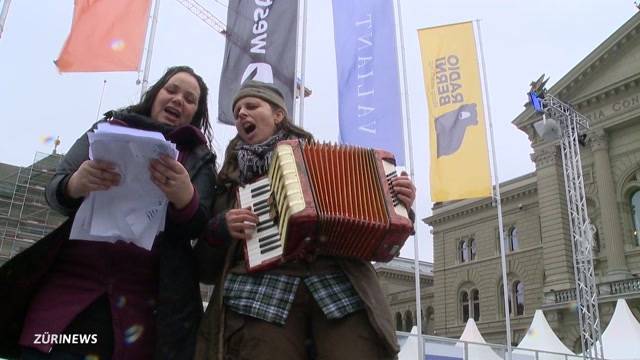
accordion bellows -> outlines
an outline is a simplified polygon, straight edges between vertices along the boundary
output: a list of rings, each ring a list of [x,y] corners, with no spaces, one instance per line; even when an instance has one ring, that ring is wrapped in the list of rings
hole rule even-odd
[[[398,200],[389,183],[396,175],[395,160],[390,152],[357,147],[315,143],[306,143],[299,140],[288,140],[278,143],[271,162],[268,176],[239,190],[240,206],[251,206],[259,218],[259,222],[245,249],[248,271],[254,271],[271,267],[281,262],[298,258],[311,254],[358,258],[371,261],[389,261],[395,256],[414,229],[406,209]]]

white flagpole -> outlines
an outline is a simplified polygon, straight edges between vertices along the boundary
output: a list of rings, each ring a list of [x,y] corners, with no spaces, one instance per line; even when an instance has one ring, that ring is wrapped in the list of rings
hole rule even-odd
[[[396,0],[398,17],[398,22],[401,56],[402,61],[403,87],[404,96],[403,97],[405,108],[404,137],[408,143],[408,151],[409,155],[407,163],[411,179],[415,179],[414,172],[414,164],[412,140],[411,122],[409,98],[406,65],[403,28],[402,23],[402,14],[400,1]],[[416,318],[418,338],[418,360],[424,359],[424,345],[422,335],[421,297],[420,275],[419,252],[419,242],[418,231],[413,235],[414,249],[414,272],[416,299]],[[413,208],[415,214],[417,215],[416,208],[417,196]],[[421,221],[416,218],[415,221]]]
[[[4,27],[8,13],[9,8],[11,1],[12,0],[4,0],[2,10],[0,13],[0,37],[1,39],[3,33]]]
[[[489,129],[491,147],[493,171],[493,175],[495,183],[495,197],[497,205],[499,232],[500,242],[503,291],[504,311],[506,330],[507,360],[512,359],[510,315],[508,293],[508,283],[506,263],[503,220],[501,203],[500,184],[498,173],[493,127],[491,119],[491,112],[485,64],[483,52],[482,41],[479,20],[474,20],[478,31],[478,41],[481,60],[481,64],[484,87],[484,96],[487,106],[487,118]]]
[[[155,0],[154,8],[151,25],[150,34],[149,40],[147,48],[147,52],[145,58],[145,64],[143,72],[143,79],[141,85],[141,98],[147,89],[150,68],[154,42],[155,38],[155,34],[158,16],[160,5],[160,0]]]
[[[307,36],[306,32],[307,24],[307,11],[308,1],[304,0],[303,3],[304,8],[303,11],[302,39],[301,67],[300,74],[300,83],[299,85],[297,79],[294,79],[295,87],[294,94],[298,93],[299,103],[299,118],[298,123],[300,127],[303,127],[304,119],[304,106],[305,96],[304,92],[305,86],[305,73],[306,51],[306,44]]]

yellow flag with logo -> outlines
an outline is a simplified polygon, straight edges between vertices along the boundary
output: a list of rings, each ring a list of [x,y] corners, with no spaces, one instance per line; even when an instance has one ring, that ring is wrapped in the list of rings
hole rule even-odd
[[[431,167],[430,174],[431,196],[433,202],[490,196],[492,188],[486,135],[483,100],[473,25],[471,22],[461,23],[418,30],[429,116]]]

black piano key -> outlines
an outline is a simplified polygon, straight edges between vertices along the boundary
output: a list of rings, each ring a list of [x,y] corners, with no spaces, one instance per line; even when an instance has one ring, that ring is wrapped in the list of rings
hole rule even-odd
[[[261,250],[261,254],[264,254],[279,248],[280,246],[279,242],[278,244],[275,244],[267,248]]]
[[[263,205],[268,204],[268,198],[267,198],[257,201],[254,203],[253,204],[254,207],[262,206]]]
[[[258,242],[261,244],[265,241],[267,241],[275,237],[275,238],[279,238],[279,234],[277,232],[275,233],[258,238]]]
[[[276,225],[270,220],[272,219],[268,219],[263,223],[265,224],[260,225],[260,222],[257,226],[257,228],[256,228],[258,233],[262,233],[262,232],[271,228],[274,228]]]
[[[273,225],[273,223],[272,219],[268,218],[261,221],[260,221],[255,225],[258,227],[260,227],[267,224],[272,225]]]
[[[267,194],[271,191],[270,188],[266,187],[268,188],[255,192],[255,194],[252,190],[252,198],[255,198],[265,194]]]
[[[270,184],[268,183],[264,183],[266,184],[263,184],[251,189],[252,198],[253,196],[254,198],[258,195],[253,195],[256,193],[261,191],[265,189],[269,189],[270,188]]]
[[[262,210],[257,212],[255,210],[254,212],[258,217],[268,214],[269,214],[270,210],[268,207]]]
[[[257,206],[254,205],[253,210],[254,213],[256,213],[269,208],[269,204],[265,203]]]
[[[277,243],[281,242],[280,241],[279,237],[277,238],[275,238],[268,241],[263,242],[265,243],[260,243],[260,249],[263,249],[270,246],[271,245]]]

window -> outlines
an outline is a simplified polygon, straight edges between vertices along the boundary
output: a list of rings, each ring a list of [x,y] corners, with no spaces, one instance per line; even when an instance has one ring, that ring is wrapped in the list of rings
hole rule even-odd
[[[636,245],[640,245],[640,190],[636,190],[630,197],[630,204],[631,212],[633,220],[633,232],[635,239]]]
[[[479,321],[480,315],[479,290],[474,288],[470,290],[465,289],[461,291],[460,296],[460,309],[461,319],[463,323],[466,323],[469,318],[473,318],[475,321]]]
[[[469,312],[470,314],[469,307],[469,296],[467,291],[463,291],[461,294],[461,305],[462,323],[466,323],[469,318]]]
[[[476,322],[479,321],[480,313],[479,296],[479,292],[477,289],[473,289],[471,292],[472,303],[473,311],[473,317]]]
[[[519,281],[515,281],[512,287],[514,294],[513,298],[514,304],[513,308],[515,309],[515,315],[517,316],[524,315],[524,284]]]
[[[476,242],[474,238],[470,238],[472,239],[469,239],[469,247],[470,255],[469,257],[471,261],[475,260],[476,259],[477,251]]]
[[[397,331],[401,331],[405,330],[403,328],[402,317],[401,313],[397,312],[395,315],[396,325],[396,329]]]
[[[459,241],[457,247],[458,259],[460,263],[468,262],[476,259],[477,251],[477,247],[476,242],[474,238],[464,239]]]
[[[425,315],[425,326],[423,326],[423,333],[427,334],[428,335],[433,335],[434,333],[433,328],[434,330],[434,311],[433,307],[430,306],[426,308]]]
[[[412,312],[409,310],[408,309],[405,313],[405,331],[410,332],[412,329],[413,325],[414,325]]]
[[[510,316],[520,316],[524,315],[525,303],[525,288],[523,283],[518,280],[514,280],[509,286],[507,290],[508,292],[508,308]],[[500,301],[500,317],[504,318],[504,298],[502,284],[499,284],[498,294]]]
[[[516,227],[512,226],[509,231],[508,234],[508,240],[507,238],[508,244],[508,250],[512,252],[518,250],[519,248],[518,232]]]
[[[470,261],[469,260],[468,247],[467,242],[466,240],[461,240],[458,244],[459,261],[462,263]]]

